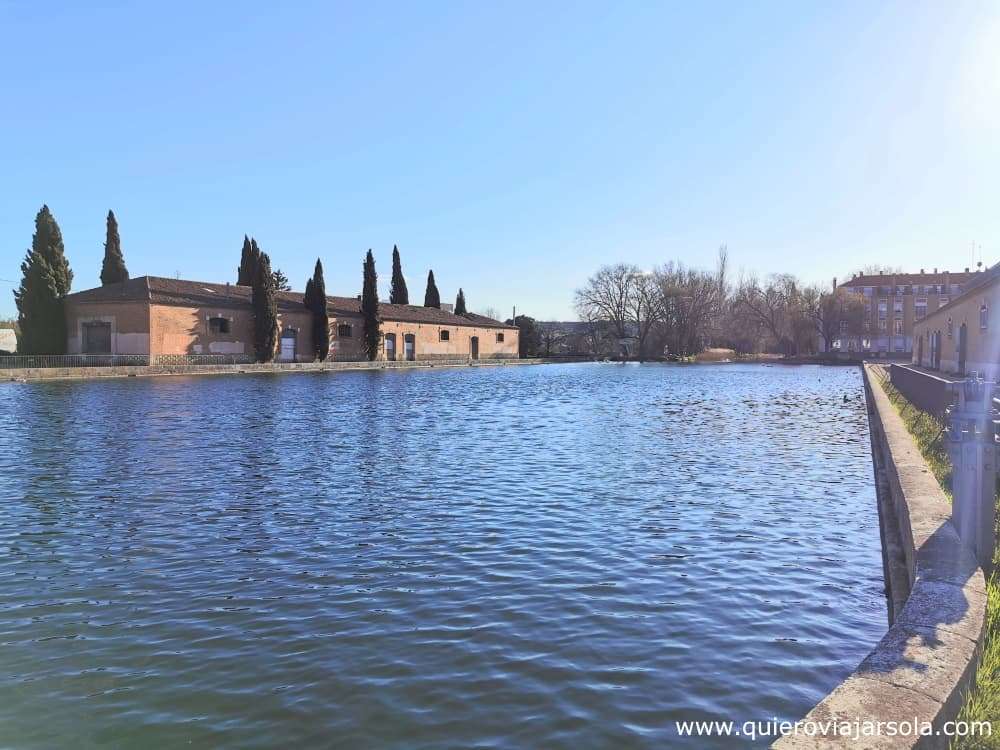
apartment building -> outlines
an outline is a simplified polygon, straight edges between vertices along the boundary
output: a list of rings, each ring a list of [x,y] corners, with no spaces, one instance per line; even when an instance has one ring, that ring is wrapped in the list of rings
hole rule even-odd
[[[918,322],[959,296],[981,271],[973,271],[968,268],[961,272],[940,271],[936,268],[929,272],[922,268],[918,273],[881,273],[872,275],[856,274],[838,288],[859,296],[864,306],[864,314],[861,332],[849,331],[845,320],[842,324],[842,337],[833,344],[835,350],[899,356],[912,354],[914,347],[914,325]]]

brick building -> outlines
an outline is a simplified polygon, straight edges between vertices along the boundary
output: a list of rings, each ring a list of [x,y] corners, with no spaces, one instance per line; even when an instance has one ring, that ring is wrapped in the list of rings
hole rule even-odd
[[[966,287],[980,272],[973,272],[966,268],[963,272],[933,271],[928,273],[922,268],[919,273],[881,273],[873,275],[857,274],[838,288],[859,296],[864,306],[864,314],[861,333],[845,331],[834,347],[842,351],[864,352],[886,354],[910,354],[914,348],[914,325],[961,294]]]
[[[1000,320],[997,316],[1000,311],[1000,263],[984,272],[977,273],[960,294],[954,297],[945,305],[916,322],[914,329],[915,343],[912,360],[915,364],[953,374],[967,374],[975,372],[996,380],[1000,374]]]
[[[157,360],[223,353],[248,360],[254,356],[251,287],[144,276],[66,296],[67,353],[147,355]],[[458,315],[442,309],[380,303],[383,339],[380,358],[395,360],[518,358],[518,329],[476,314]],[[277,355],[278,361],[311,361],[312,315],[304,306],[301,292],[279,292],[277,296],[280,339]],[[362,337],[363,325],[359,298],[328,297],[330,324],[330,360],[364,360]]]

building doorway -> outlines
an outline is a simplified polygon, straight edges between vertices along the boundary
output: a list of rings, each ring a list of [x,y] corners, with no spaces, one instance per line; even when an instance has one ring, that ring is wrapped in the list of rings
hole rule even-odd
[[[415,361],[415,334],[404,334],[404,356],[407,361]]]
[[[285,329],[282,333],[280,341],[279,357],[279,361],[286,362],[295,362],[297,353],[296,349],[297,339],[297,330],[293,329]]]
[[[958,360],[958,366],[957,370],[959,375],[965,375],[967,354],[967,327],[964,322],[959,329],[957,350]]]
[[[82,353],[87,354],[112,354],[111,339],[111,322],[90,322],[82,324]]]
[[[385,356],[388,361],[396,361],[396,336],[393,332],[385,335]]]
[[[470,342],[470,349],[471,359],[475,360],[479,359],[479,336],[472,336]]]

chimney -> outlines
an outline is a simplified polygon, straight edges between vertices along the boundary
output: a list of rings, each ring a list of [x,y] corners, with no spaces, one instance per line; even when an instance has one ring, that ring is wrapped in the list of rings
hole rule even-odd
[[[832,284],[832,288],[834,292],[836,291],[837,287],[837,278],[833,276]]]
[[[969,267],[965,267],[964,271],[965,273],[969,273],[970,272],[970,268]]]
[[[925,269],[923,268],[920,269],[920,274],[923,275],[925,274]]]
[[[879,272],[879,276],[884,275],[884,271],[880,269]]]
[[[936,266],[933,270],[933,272],[935,275],[938,274],[938,269]]]

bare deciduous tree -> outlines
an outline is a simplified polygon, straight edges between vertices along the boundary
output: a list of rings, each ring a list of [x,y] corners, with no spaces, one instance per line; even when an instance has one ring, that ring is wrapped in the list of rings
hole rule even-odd
[[[582,320],[607,321],[620,339],[634,338],[637,343],[637,354],[640,361],[645,359],[645,345],[651,329],[662,317],[662,300],[659,294],[654,274],[644,272],[636,266],[624,264],[601,267],[584,287],[576,291],[575,300],[576,309]]]
[[[862,301],[855,295],[849,294],[842,289],[826,292],[822,292],[811,286],[803,293],[804,307],[816,331],[822,337],[827,352],[832,349],[834,341],[845,336],[856,336],[862,334],[864,315],[864,307]]]
[[[777,345],[786,355],[795,353],[796,343],[795,319],[799,310],[800,294],[798,281],[789,274],[773,274],[763,284],[753,275],[742,277],[735,292],[734,303],[736,310],[753,320],[770,335]]]

